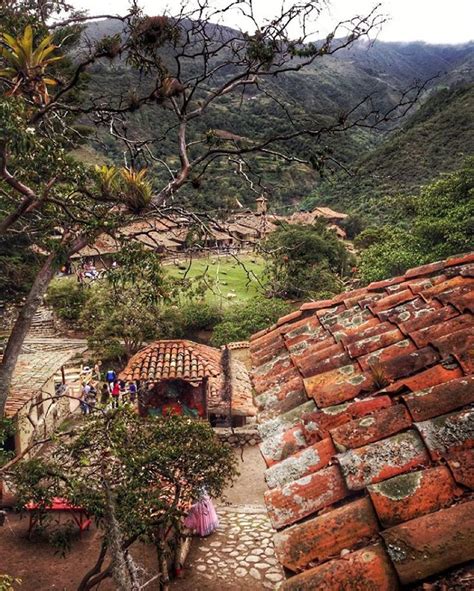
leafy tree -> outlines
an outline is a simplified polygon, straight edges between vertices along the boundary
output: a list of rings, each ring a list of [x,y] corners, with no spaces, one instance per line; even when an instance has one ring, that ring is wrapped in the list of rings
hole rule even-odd
[[[341,225],[347,233],[347,239],[353,240],[356,236],[360,234],[366,225],[363,218],[360,214],[353,214],[348,216],[349,217],[342,221]]]
[[[266,261],[266,269],[270,294],[281,297],[301,299],[311,297],[323,298],[333,295],[341,290],[343,286],[342,279],[348,271],[351,262],[349,254],[344,245],[333,232],[321,222],[311,226],[300,225],[282,226],[267,239],[262,248]]]
[[[364,249],[361,253],[359,271],[365,283],[404,273],[408,268],[442,259],[455,254],[472,250],[474,246],[474,159],[469,158],[459,171],[443,176],[438,180],[423,188],[420,193],[407,199],[400,197],[399,207],[404,207],[405,213],[410,216],[402,223],[397,220],[393,225],[380,228],[370,228],[360,234],[356,240],[356,245]]]
[[[220,346],[230,342],[237,341],[246,340],[253,334],[271,325],[280,317],[288,313],[290,307],[287,302],[274,297],[270,299],[260,297],[252,300],[246,303],[239,304],[235,304],[224,309],[222,321],[215,325],[211,341],[214,346]]]
[[[90,589],[111,575],[118,590],[128,591],[141,589],[144,583],[129,553],[130,546],[138,540],[155,544],[158,552],[160,589],[168,589],[168,576],[166,538],[171,531],[181,534],[183,517],[191,503],[199,499],[204,488],[213,498],[221,496],[225,487],[236,475],[236,460],[231,448],[221,444],[208,424],[180,417],[143,419],[131,410],[124,409],[107,412],[96,411],[71,433],[58,435],[47,457],[29,459],[20,463],[10,475],[16,487],[20,507],[32,499],[40,505],[39,514],[56,497],[65,498],[73,504],[82,506],[94,517],[103,534],[103,541],[96,564],[85,576],[79,587],[80,591]]]
[[[92,288],[80,315],[81,326],[88,336],[88,343],[94,353],[104,360],[126,359],[138,351],[146,341],[154,340],[160,336],[160,328],[159,324],[160,310],[158,305],[145,302],[137,298],[132,284],[120,291],[111,290],[110,285],[108,283],[101,285],[97,285]]]

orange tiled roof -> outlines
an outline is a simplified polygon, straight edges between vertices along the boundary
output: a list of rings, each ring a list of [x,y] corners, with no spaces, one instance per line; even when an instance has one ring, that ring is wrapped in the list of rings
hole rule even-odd
[[[410,270],[404,275],[322,301],[308,303],[251,338],[252,373],[261,424],[261,450],[267,465],[265,503],[276,532],[274,540],[279,561],[293,574],[283,585],[283,590],[336,589],[395,589],[437,574],[474,558],[474,502],[471,491],[474,484],[474,330],[474,253]]]
[[[201,381],[206,378],[217,377],[220,372],[220,351],[211,347],[185,340],[162,340],[153,343],[140,351],[130,359],[126,367],[121,374],[122,379],[129,380],[151,380],[158,381],[176,378],[191,381]]]
[[[209,386],[208,401],[208,411],[227,414],[229,403],[223,400],[224,380],[221,364],[221,350],[201,344],[186,340],[162,340],[153,343],[140,351],[130,359],[126,367],[120,374],[120,378],[124,380],[145,380],[160,381],[172,379],[180,379],[191,382],[201,382],[207,378]],[[237,361],[233,361],[231,366],[232,382],[232,413],[250,416],[254,416],[256,411],[252,398],[252,389],[248,373],[244,365]]]

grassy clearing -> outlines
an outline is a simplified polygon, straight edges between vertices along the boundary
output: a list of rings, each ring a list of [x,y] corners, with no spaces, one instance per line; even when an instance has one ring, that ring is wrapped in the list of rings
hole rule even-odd
[[[258,281],[262,280],[264,263],[262,259],[253,255],[239,255],[237,260],[233,256],[223,256],[212,256],[193,260],[186,277],[197,279],[203,277],[209,286],[206,295],[206,300],[220,304],[248,301],[263,291]],[[173,275],[177,277],[184,277],[190,261],[181,261],[178,266],[174,264],[166,264],[166,269]]]

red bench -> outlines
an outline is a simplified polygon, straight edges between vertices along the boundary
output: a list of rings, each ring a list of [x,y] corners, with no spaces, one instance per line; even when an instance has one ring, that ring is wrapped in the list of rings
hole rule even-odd
[[[70,514],[77,525],[81,535],[83,531],[88,530],[92,521],[86,512],[82,507],[70,504],[66,499],[54,497],[50,506],[45,507],[41,507],[41,511],[52,512],[66,512]],[[25,509],[28,511],[30,516],[28,534],[30,536],[32,530],[38,522],[42,514],[38,510],[40,509],[40,505],[31,501],[25,505]]]

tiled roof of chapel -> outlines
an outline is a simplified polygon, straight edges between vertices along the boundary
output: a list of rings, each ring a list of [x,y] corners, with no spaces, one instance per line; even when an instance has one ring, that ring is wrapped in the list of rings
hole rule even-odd
[[[329,300],[308,303],[251,338],[252,374],[262,438],[261,451],[267,464],[265,504],[276,533],[274,539],[277,556],[290,575],[282,588],[287,591],[350,589],[398,589],[474,559],[474,451],[474,330],[474,253],[408,270],[404,275],[336,296]]]
[[[230,404],[223,399],[224,387],[224,374],[221,363],[222,357],[222,350],[192,341],[182,339],[155,341],[138,352],[131,358],[119,377],[125,380],[139,380],[157,382],[178,379],[197,384],[207,380],[209,387],[207,404],[210,412],[226,413]],[[252,390],[248,373],[245,367],[241,362],[234,360],[231,364],[232,404],[232,412],[237,415],[254,416],[256,411],[252,398]]]

